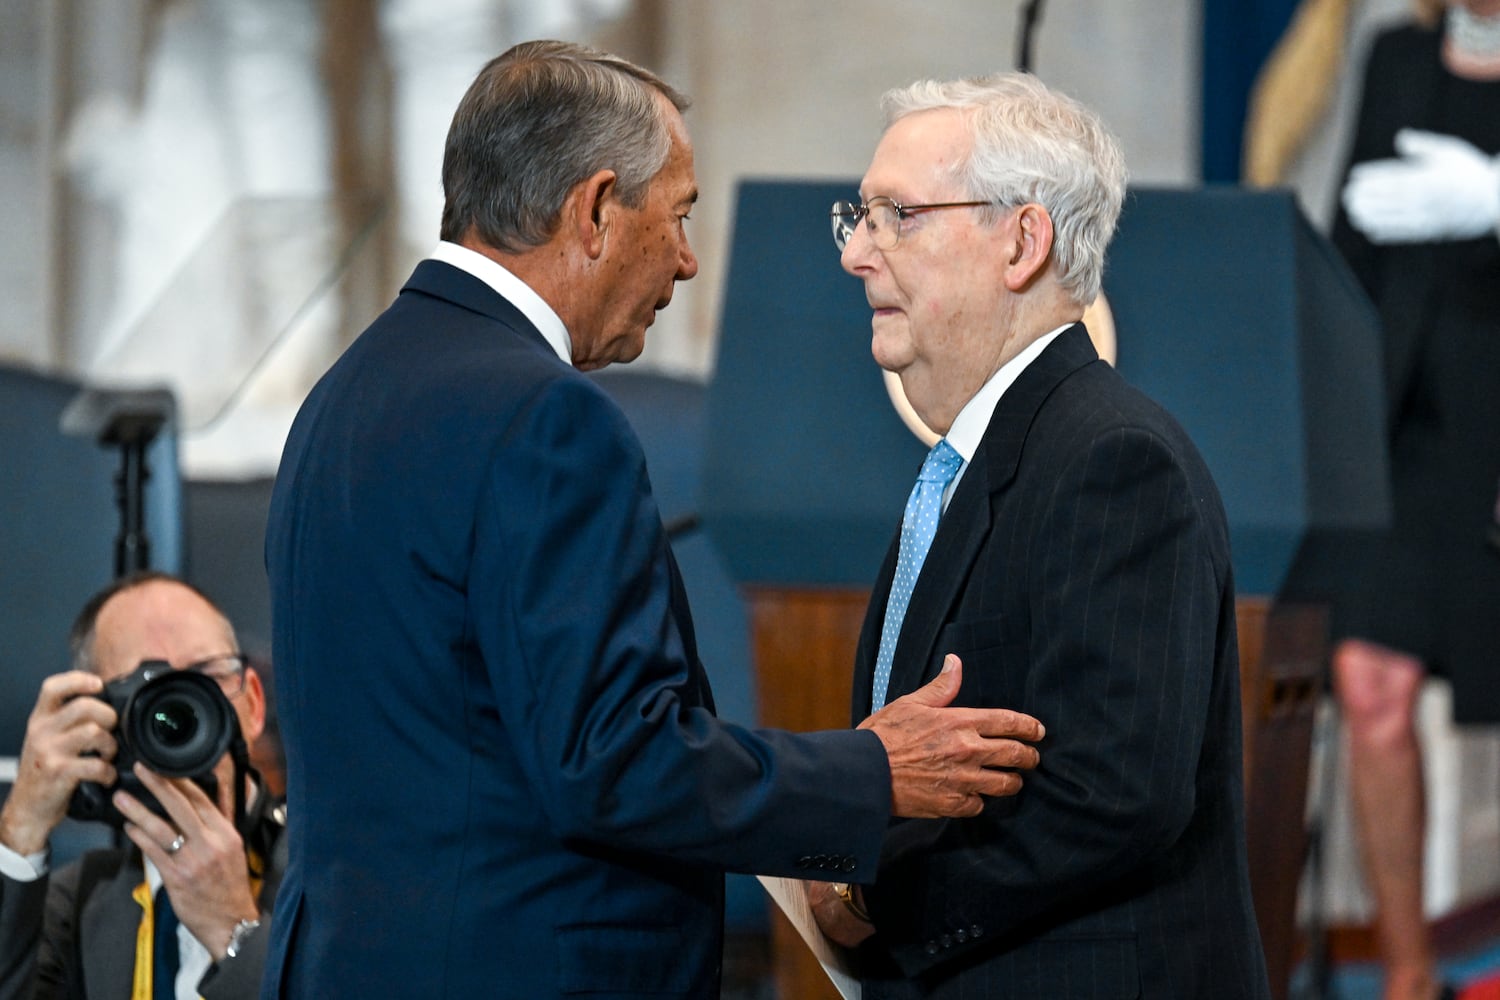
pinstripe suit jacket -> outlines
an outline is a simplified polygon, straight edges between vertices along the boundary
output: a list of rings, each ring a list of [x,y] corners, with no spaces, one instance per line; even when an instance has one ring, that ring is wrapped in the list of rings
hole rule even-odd
[[[1081,323],[1056,338],[1001,398],[973,461],[954,492],[912,596],[897,647],[888,696],[907,694],[932,677],[949,651],[964,659],[963,704],[1020,708],[1048,726],[1039,765],[1017,798],[995,801],[971,821],[893,821],[868,901],[879,931],[863,948],[866,998],[1264,998],[1268,991],[1248,882],[1244,837],[1237,645],[1226,517],[1210,473],[1180,425],[1098,359]],[[852,714],[868,715],[873,667],[897,553],[894,542],[876,584],[859,647]]]

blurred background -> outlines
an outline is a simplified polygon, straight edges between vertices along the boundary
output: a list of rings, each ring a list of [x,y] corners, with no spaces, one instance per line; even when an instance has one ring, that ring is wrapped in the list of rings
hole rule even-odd
[[[152,369],[194,386],[183,447],[188,471],[272,467],[283,427],[308,377],[393,291],[437,239],[442,141],[454,105],[479,65],[517,40],[547,35],[592,41],[645,63],[688,91],[702,199],[690,226],[703,270],[659,320],[640,366],[703,378],[712,371],[734,182],[746,176],[858,178],[879,134],[876,100],[885,89],[924,75],[944,77],[1017,67],[1023,0],[945,0],[930,4],[873,0],[727,2],[723,0],[3,0],[0,4],[0,191],[8,237],[0,248],[0,357],[87,375]],[[1300,5],[1294,0],[1055,0],[1037,6],[1030,68],[1098,110],[1122,138],[1135,183],[1177,185],[1238,181],[1247,102],[1256,74]],[[1307,80],[1328,107],[1286,173],[1315,222],[1325,222],[1345,141],[1351,75],[1372,25],[1407,12],[1406,0],[1339,0],[1340,45],[1327,53],[1334,74]],[[244,378],[274,343],[286,348],[272,385],[244,386]],[[256,253],[268,244],[305,257],[278,273]],[[302,345],[284,344],[293,319],[309,326],[324,324]],[[278,242],[278,225],[302,229],[294,250]],[[331,273],[307,273],[313,258]]]

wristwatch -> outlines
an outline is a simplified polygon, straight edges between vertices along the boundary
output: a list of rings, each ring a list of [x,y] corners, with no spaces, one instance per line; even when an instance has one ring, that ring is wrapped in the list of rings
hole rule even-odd
[[[231,931],[231,935],[224,958],[234,958],[240,953],[249,937],[260,927],[261,921],[257,919],[241,919]]]
[[[870,916],[855,894],[855,887],[848,882],[836,882],[830,884],[833,891],[855,917],[866,923],[873,923]]]

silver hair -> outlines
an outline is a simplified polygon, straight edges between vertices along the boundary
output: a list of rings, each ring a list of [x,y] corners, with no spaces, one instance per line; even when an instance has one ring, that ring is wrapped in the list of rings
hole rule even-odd
[[[671,147],[669,124],[658,94],[680,112],[688,106],[687,98],[650,72],[619,57],[586,46],[556,41],[537,41],[518,44],[485,66],[460,102],[447,136],[442,175],[445,197],[441,237],[455,242],[472,233],[489,246],[512,253],[542,244],[555,232],[566,195],[575,185],[603,169],[615,170],[618,196],[628,207],[640,207],[652,180],[666,163]]]
[[[1048,211],[1054,226],[1053,254],[1060,285],[1080,305],[1092,303],[1101,286],[1105,250],[1114,233],[1124,196],[1127,174],[1119,144],[1096,114],[1075,100],[1049,88],[1028,73],[1003,73],[954,81],[923,80],[885,93],[881,103],[888,127],[905,116],[928,110],[956,109],[964,112],[973,142],[968,156],[955,166],[955,176],[971,197],[1010,207],[1036,202]]]

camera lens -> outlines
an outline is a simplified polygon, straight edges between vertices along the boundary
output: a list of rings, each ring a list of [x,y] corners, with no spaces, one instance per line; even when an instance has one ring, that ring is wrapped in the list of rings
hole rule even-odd
[[[199,719],[193,705],[179,699],[174,699],[155,706],[151,716],[150,725],[153,741],[162,746],[176,749],[190,744],[199,728]]]
[[[138,759],[157,773],[173,777],[193,777],[209,772],[227,750],[236,727],[233,709],[215,681],[188,671],[171,671],[150,679],[133,695],[122,713],[121,731]]]
[[[166,818],[167,810],[133,773],[132,766],[138,761],[162,776],[191,779],[213,799],[217,799],[219,784],[213,770],[241,734],[234,708],[215,680],[194,671],[174,670],[165,660],[143,660],[134,672],[107,682],[97,697],[118,712],[116,767],[119,776],[112,786],[85,781],[77,786],[68,804],[68,815],[76,819],[107,822],[118,828],[126,821],[109,799],[115,789],[127,791],[156,814]]]

